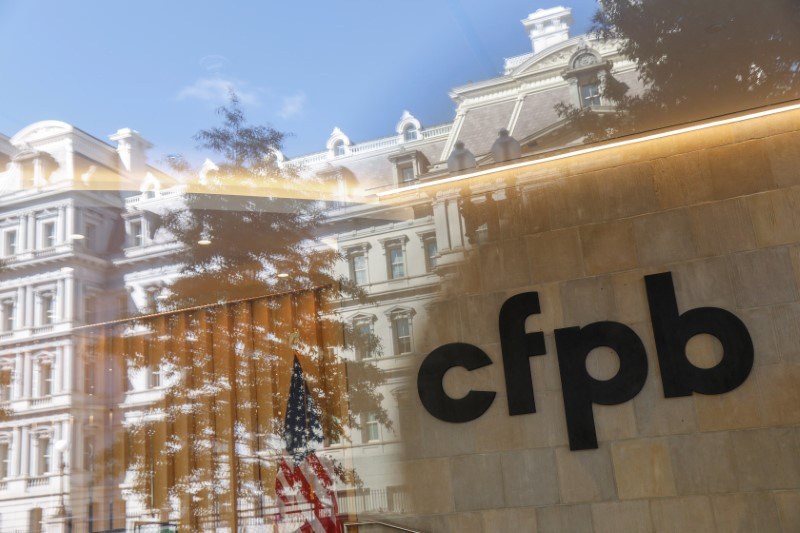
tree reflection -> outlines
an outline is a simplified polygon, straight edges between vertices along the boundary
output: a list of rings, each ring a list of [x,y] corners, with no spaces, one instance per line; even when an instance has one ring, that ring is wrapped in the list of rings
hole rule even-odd
[[[568,119],[590,142],[782,102],[800,97],[800,4],[794,0],[777,0],[764,3],[756,3],[743,0],[712,0],[699,2],[686,0],[601,0],[599,9],[593,19],[592,31],[606,39],[620,39],[622,55],[634,61],[644,89],[637,94],[610,76],[602,86],[603,98],[613,105],[613,112],[599,112],[588,107],[580,108],[562,103],[556,106],[559,115]]]
[[[340,298],[364,298],[352,284],[331,274],[339,253],[314,241],[324,217],[324,205],[300,195],[304,182],[294,173],[279,168],[275,155],[283,135],[269,128],[249,126],[234,96],[229,106],[221,108],[222,126],[199,132],[200,145],[223,157],[217,169],[203,173],[203,192],[187,192],[180,208],[161,214],[159,230],[181,243],[177,258],[182,270],[158,304],[164,312],[123,321],[91,331],[87,338],[106,377],[103,396],[108,412],[103,434],[113,437],[94,459],[96,484],[105,486],[106,502],[125,499],[130,513],[165,522],[178,517],[181,531],[272,523],[276,518],[275,479],[277,460],[286,448],[282,441],[293,358],[299,359],[327,441],[346,442],[348,428],[360,426],[360,412],[378,412],[380,422],[390,425],[377,388],[383,378],[375,366],[365,362],[345,361],[336,352],[364,343],[376,351],[375,339],[344,324],[334,312]],[[335,476],[343,486],[358,486],[358,476],[344,461],[335,462]],[[190,176],[190,169],[180,158],[174,168]],[[233,186],[249,194],[228,194]]]

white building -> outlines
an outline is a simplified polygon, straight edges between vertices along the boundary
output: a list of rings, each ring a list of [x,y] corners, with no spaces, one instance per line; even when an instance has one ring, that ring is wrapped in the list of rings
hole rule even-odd
[[[104,406],[110,398],[133,407],[147,403],[148,391],[159,385],[157,376],[139,376],[129,392],[114,390],[88,352],[79,350],[81,325],[109,320],[132,311],[158,311],[158,296],[178,273],[169,237],[152,232],[152,215],[180,201],[182,184],[146,164],[147,142],[136,132],[125,128],[110,136],[113,146],[61,121],[35,122],[9,138],[0,135],[0,252],[5,266],[0,272],[0,400],[7,413],[0,423],[0,531],[62,531],[66,523],[58,511],[65,493],[76,531],[85,531],[91,514],[94,531],[119,526],[121,517],[135,509],[96,491],[92,463],[106,436]],[[400,204],[372,201],[376,193],[448,176],[448,158],[464,144],[482,169],[499,163],[491,149],[503,129],[519,142],[522,157],[582,142],[553,110],[559,101],[603,112],[610,109],[599,94],[608,75],[636,87],[634,65],[618,55],[615,44],[585,36],[569,37],[570,9],[556,8],[534,12],[522,22],[532,41],[532,50],[506,60],[503,76],[455,88],[450,94],[456,106],[453,122],[429,127],[406,111],[389,137],[356,143],[336,127],[321,152],[280,162],[331,182],[342,200],[332,204],[322,241],[343,253],[336,272],[350,278],[366,290],[368,302],[342,301],[340,316],[362,332],[372,332],[381,340],[381,351],[361,348],[341,352],[344,357],[373,360],[385,372],[384,407],[395,421],[398,415],[393,398],[405,392],[415,369],[408,364],[414,354],[432,349],[423,336],[428,310],[449,274],[475,242],[491,237],[491,222],[474,226],[464,217],[465,205],[488,205],[503,199],[503,190],[465,196],[458,186],[433,198],[421,193],[406,195]],[[364,482],[361,500],[343,493],[343,507],[384,513],[402,511],[402,481],[391,465],[402,453],[401,424],[390,430],[379,425],[374,413],[361,413],[362,431],[352,436],[346,453]],[[365,194],[371,201],[350,201]],[[331,453],[346,456],[335,444]]]

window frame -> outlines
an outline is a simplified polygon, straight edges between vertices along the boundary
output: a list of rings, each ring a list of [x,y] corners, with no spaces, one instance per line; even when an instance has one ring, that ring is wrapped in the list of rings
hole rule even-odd
[[[19,232],[17,228],[8,228],[3,231],[3,239],[2,243],[3,247],[2,251],[3,257],[13,257],[17,255],[19,248]],[[13,234],[13,243],[10,242],[10,238]],[[9,249],[13,247],[13,250]]]
[[[8,333],[13,332],[16,328],[16,318],[17,306],[14,297],[5,298],[0,301],[0,333]]]
[[[54,248],[57,244],[57,220],[54,218],[49,218],[41,221],[39,225],[39,249],[49,249]]]

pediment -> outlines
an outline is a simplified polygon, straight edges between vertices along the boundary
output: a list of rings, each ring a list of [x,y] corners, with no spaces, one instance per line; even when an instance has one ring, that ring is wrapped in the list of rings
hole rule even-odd
[[[520,78],[550,71],[558,72],[570,68],[571,59],[580,51],[587,50],[603,58],[616,55],[618,51],[618,43],[611,40],[605,41],[595,38],[590,38],[584,35],[557,44],[531,56],[513,69],[508,75],[513,78]]]
[[[33,123],[25,127],[13,136],[10,140],[11,144],[18,147],[33,144],[37,141],[73,132],[74,130],[73,126],[62,121],[50,120]]]

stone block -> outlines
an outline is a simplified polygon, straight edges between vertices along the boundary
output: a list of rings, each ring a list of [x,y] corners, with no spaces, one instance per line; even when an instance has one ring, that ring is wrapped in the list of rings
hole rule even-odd
[[[492,532],[493,530],[484,528],[483,518],[482,513],[474,512],[472,513],[456,513],[445,517],[445,529],[441,530],[451,533],[477,533]]]
[[[755,233],[757,243],[759,247],[765,247],[793,243],[800,241],[800,189],[795,187],[762,193],[746,198]]]
[[[797,163],[800,159],[800,132],[795,131],[779,135],[772,136],[766,144],[766,151],[773,176],[776,184],[781,187],[791,186],[800,184],[800,168]]]
[[[506,299],[506,294],[502,292],[490,292],[480,294],[466,295],[457,300],[464,333],[463,342],[479,345],[499,342],[499,331],[496,318],[503,303]]]
[[[725,199],[752,194],[775,188],[770,161],[768,157],[765,145],[759,141],[748,141],[726,146],[720,146],[708,149],[708,158],[711,172],[709,176],[698,176],[699,179],[710,179],[716,199]]]
[[[795,489],[800,486],[800,458],[798,438],[798,430],[794,428],[764,428],[733,432],[730,437],[732,442],[734,463],[740,491],[751,491],[781,489]]]
[[[800,303],[792,303],[783,305],[776,306],[771,309],[771,315],[774,326],[777,347],[783,360],[793,362],[800,362]]]
[[[611,447],[617,490],[620,499],[631,499],[673,496],[676,492],[669,450],[666,441],[659,439],[639,439],[612,443]]]
[[[502,488],[503,484],[500,458],[500,454],[472,454],[451,458],[451,481],[455,510],[459,512],[498,508],[505,506]]]
[[[650,507],[655,533],[716,532],[712,507],[709,497],[705,496],[692,496],[687,497],[651,500]]]
[[[736,251],[750,250],[755,248],[756,239],[747,205],[743,199],[734,199],[725,201],[702,204],[689,209],[694,240],[699,254],[705,256],[719,255]]]
[[[476,451],[481,452],[515,449],[522,447],[522,437],[518,417],[512,417],[508,415],[507,396],[498,394],[490,408],[479,418],[471,423],[474,427],[468,429],[474,432],[476,444]],[[478,390],[490,390],[486,387],[474,387]],[[499,387],[492,390],[505,390]],[[463,431],[469,430],[464,426]]]
[[[763,424],[762,412],[759,406],[759,399],[757,382],[755,376],[751,373],[742,385],[731,391],[723,394],[713,395],[694,394],[692,397],[695,403],[697,426],[702,431],[714,431],[732,429],[757,427]]]
[[[652,212],[658,209],[653,184],[653,171],[650,162],[632,164],[616,166],[573,175],[567,179],[558,180],[549,191],[551,223],[554,228],[603,222]]]
[[[742,320],[746,326],[750,334],[754,347],[754,365],[756,366],[776,363],[780,361],[780,354],[777,348],[775,337],[775,329],[773,326],[772,313],[769,307],[740,310],[736,313]],[[800,345],[795,345],[796,354],[800,354]],[[797,324],[800,324],[800,317],[798,317],[798,322],[795,322],[797,332]],[[800,357],[796,360],[800,363]]]
[[[609,442],[622,439],[634,438],[638,435],[636,424],[636,419],[632,401],[616,405],[594,405],[593,409],[598,442]]]
[[[592,513],[590,505],[563,505],[559,506],[546,507],[537,509],[537,533],[589,533],[593,532]]]
[[[537,284],[552,281],[571,279],[583,276],[583,261],[579,236],[577,229],[569,229],[552,231],[526,237],[528,258],[532,283]]]
[[[522,216],[522,228],[521,235],[539,233],[550,229],[548,196],[547,193],[550,184],[546,183],[530,187],[526,186],[521,194]]]
[[[413,488],[409,493],[412,508],[415,514],[436,514],[453,512],[454,508],[449,459],[444,458],[413,461],[403,463],[406,485]],[[435,483],[430,482],[435,479]]]
[[[445,423],[433,417],[418,404],[418,408],[420,412],[418,419],[418,426],[421,437],[421,446],[418,453],[420,457],[438,457],[472,453],[476,450],[474,431],[467,430],[460,424]]]
[[[696,430],[696,417],[692,397],[686,397],[665,399],[661,381],[652,377],[658,364],[654,360],[649,358],[650,375],[643,388],[633,400],[637,426],[639,434],[645,436],[659,436],[686,433]],[[652,352],[648,346],[648,351]]]
[[[527,317],[526,322],[526,331],[532,332],[537,331],[550,332],[565,325],[563,321],[563,311],[561,298],[560,283],[546,283],[548,284],[538,285],[531,289],[538,293],[541,313]],[[509,297],[521,291],[509,291],[506,296]],[[497,327],[496,322],[493,326]]]
[[[777,507],[771,493],[748,493],[746,494],[732,494],[716,495],[712,497],[712,502],[717,528],[721,532],[740,533],[763,532],[781,532],[781,525]]]
[[[788,249],[784,248],[772,248],[749,252],[737,253],[729,256],[730,260],[731,275],[738,305],[742,307],[755,307],[785,303],[794,301],[798,299],[797,289],[792,263]]]
[[[649,308],[645,288],[644,276],[652,272],[638,270],[614,274],[611,276],[616,305],[616,319],[623,323],[631,325],[638,322],[649,321]]]
[[[523,531],[527,533],[537,533],[537,527],[536,510],[532,508],[519,508],[517,509],[502,509],[483,511],[482,518],[483,528],[485,532],[506,532]]]
[[[690,220],[687,209],[677,209],[670,211],[651,214],[634,219],[634,234],[636,241],[636,248],[640,265],[663,265],[674,262],[690,259],[697,256],[692,234]]]
[[[567,448],[557,448],[556,453],[556,460],[558,468],[560,493],[562,503],[596,502],[610,500],[616,497],[613,474],[610,456],[606,447],[602,447],[594,450],[571,451]]]
[[[784,532],[795,532],[800,531],[800,490],[773,493],[775,498]]]
[[[680,313],[696,307],[713,306],[733,310],[736,306],[735,292],[730,277],[730,272],[728,261],[723,257],[715,257],[676,264],[671,269]]]
[[[637,260],[634,242],[632,221],[624,220],[586,226],[580,228],[580,235],[587,274],[600,274],[634,268],[637,264]]]
[[[766,424],[773,426],[796,424],[800,424],[800,363],[783,363],[771,365],[759,366],[754,371],[759,386],[762,416]]]
[[[556,468],[555,455],[552,449],[514,450],[501,454],[502,475],[506,506],[513,507],[550,505],[559,503],[558,477]]]
[[[718,492],[732,492],[737,490],[737,480],[735,474],[732,449],[732,443],[728,433],[724,432],[714,432],[675,436],[668,439],[671,455],[676,488],[679,495],[704,494]]]
[[[536,388],[535,397],[537,412],[533,414],[518,416],[514,417],[520,425],[523,441],[523,446],[527,448],[535,448],[564,446],[568,445],[563,399],[560,391],[540,391]]]
[[[612,502],[595,504],[591,505],[594,533],[652,533],[653,529],[649,506],[647,501],[632,501],[628,502]]]
[[[660,208],[672,208],[692,205],[712,199],[714,193],[711,180],[705,179],[698,179],[698,176],[707,176],[711,173],[706,151],[702,150],[695,150],[690,152],[654,160],[654,181],[656,194]]]
[[[604,276],[567,281],[561,285],[561,294],[563,317],[564,323],[570,326],[583,326],[590,323],[602,320],[613,320],[616,315],[616,305],[613,287],[612,278]]]

